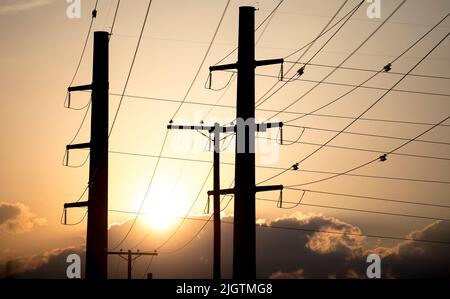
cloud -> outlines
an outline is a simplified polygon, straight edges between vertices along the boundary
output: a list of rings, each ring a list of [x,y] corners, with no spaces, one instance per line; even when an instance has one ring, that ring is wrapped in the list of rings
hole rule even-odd
[[[256,229],[257,253],[257,268],[258,278],[290,279],[311,278],[365,278],[367,266],[366,258],[369,253],[378,253],[381,257],[382,278],[407,278],[450,277],[450,261],[448,257],[448,245],[402,241],[391,247],[369,246],[366,238],[359,236],[347,236],[315,232],[309,230],[324,230],[344,232],[357,234],[362,232],[359,227],[336,218],[312,213],[308,214],[297,213],[270,221],[260,219]],[[205,222],[186,220],[180,231],[162,248],[158,250],[159,255],[155,257],[149,268],[150,257],[139,257],[133,266],[133,278],[143,278],[147,272],[152,272],[155,278],[194,278],[203,279],[212,277],[212,248],[213,240],[212,222],[196,235]],[[23,257],[10,262],[16,272],[21,269],[16,277],[64,278],[66,267],[65,258],[69,253],[84,252],[81,246],[76,248],[58,249],[38,255]],[[138,220],[126,241],[119,248],[147,251],[152,251],[164,242],[172,233],[176,225],[167,231],[151,231],[144,221]],[[408,236],[423,239],[450,241],[450,226],[448,222],[435,222],[421,229],[411,232]],[[222,226],[222,268],[223,278],[231,278],[232,268],[232,240],[233,226],[225,223]],[[109,248],[115,247],[128,231],[133,220],[111,225],[109,231]],[[109,256],[109,278],[126,278],[126,263],[116,256]],[[293,228],[299,230],[283,230],[274,228],[280,226]],[[233,217],[229,216],[221,219],[225,222],[233,222]],[[198,215],[197,219],[207,219]]]
[[[450,277],[450,260],[448,256],[449,245],[420,242],[407,241],[403,241],[391,248],[379,247],[371,251],[379,254],[382,258],[382,270],[385,277],[418,278],[424,277],[431,278],[435,277],[442,278],[446,278]],[[409,238],[428,240],[438,240],[446,242],[450,242],[450,223],[445,221],[437,221],[423,228],[413,232],[408,235]]]
[[[46,219],[42,218],[38,218],[35,214],[30,211],[28,207],[20,203],[14,203],[0,202],[0,234],[18,234],[28,232],[32,230],[36,226],[42,225],[46,223]]]
[[[365,237],[345,237],[337,235],[317,233],[309,234],[305,237],[300,235],[295,238],[296,242],[291,242],[295,236],[284,233],[278,236],[268,236],[266,243],[261,245],[270,247],[273,243],[270,253],[264,251],[264,255],[279,257],[269,266],[265,260],[266,273],[277,264],[284,271],[278,270],[268,276],[275,278],[366,278],[365,271],[367,267],[366,258],[370,253],[378,253],[381,258],[381,270],[383,278],[431,278],[435,277],[446,278],[450,277],[450,261],[448,257],[448,245],[410,241],[401,241],[396,246],[368,248]],[[360,233],[360,229],[348,223],[344,223],[337,219],[318,215],[310,214],[299,219],[297,215],[274,221],[268,225],[276,226],[281,224],[302,229],[320,229],[334,231],[338,230],[344,232]],[[450,242],[450,223],[441,221],[437,221],[421,229],[412,232],[406,237],[427,240],[437,240]],[[289,250],[283,250],[288,246]],[[279,247],[278,251],[275,247]]]
[[[6,261],[0,264],[0,277],[7,278],[35,278],[58,279],[67,278],[66,271],[68,265],[66,261],[67,256],[74,253],[79,254],[82,259],[82,263],[84,263],[84,246],[79,246],[77,247],[57,248],[40,254],[21,256]]]
[[[17,13],[30,10],[50,4],[54,0],[7,0],[2,2],[0,5],[0,14],[4,14]]]

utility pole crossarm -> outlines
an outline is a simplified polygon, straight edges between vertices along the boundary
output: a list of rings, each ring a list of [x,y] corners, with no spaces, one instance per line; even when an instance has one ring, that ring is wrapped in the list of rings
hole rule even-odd
[[[156,256],[159,254],[156,252],[141,252],[137,251],[139,252],[131,252],[131,255],[136,255],[141,256],[139,255],[148,256]],[[107,253],[111,255],[122,255],[127,254],[127,252],[123,251],[108,251]]]
[[[233,64],[228,64],[222,65],[212,66],[209,68],[210,72],[215,71],[224,70],[235,69],[239,66],[238,65],[237,63],[231,63]]]
[[[278,64],[282,64],[284,63],[284,59],[280,58],[281,59],[270,59],[266,60],[254,61],[253,66],[255,67],[271,65]],[[210,72],[215,71],[225,70],[236,69],[239,67],[239,62],[236,63],[212,66],[209,68]]]
[[[84,85],[68,87],[68,92],[77,91],[93,90],[92,89],[92,84],[87,84],[89,85]]]
[[[65,203],[64,205],[64,209],[70,208],[83,207],[88,206],[88,201],[79,201],[81,202]]]
[[[284,59],[282,58],[278,59],[273,59],[265,60],[255,61],[255,67],[270,65],[278,64],[282,64],[284,63]]]
[[[74,144],[66,145],[66,150],[78,149],[89,148],[90,148],[91,144],[89,142],[87,143]]]
[[[283,185],[270,185],[266,186],[256,186],[254,190],[256,192],[274,191],[277,190],[283,190]],[[223,189],[219,190],[219,194],[221,195],[225,195],[234,194],[235,192],[235,188],[229,188],[227,189]],[[209,197],[210,196],[214,194],[214,191],[208,191],[207,193]]]
[[[127,260],[127,278],[130,279],[132,278],[132,271],[133,261],[142,256],[156,256],[159,254],[155,251],[156,252],[141,252],[138,250],[135,252],[129,250],[125,252],[122,250],[118,251],[108,251],[107,254],[110,255],[117,255],[122,258],[126,260]],[[125,253],[127,257],[124,257]]]

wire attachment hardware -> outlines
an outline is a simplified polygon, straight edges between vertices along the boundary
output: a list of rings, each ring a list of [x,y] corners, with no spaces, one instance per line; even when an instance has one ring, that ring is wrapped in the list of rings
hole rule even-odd
[[[393,64],[389,63],[383,67],[384,72],[389,72],[391,70],[392,66],[392,65]]]

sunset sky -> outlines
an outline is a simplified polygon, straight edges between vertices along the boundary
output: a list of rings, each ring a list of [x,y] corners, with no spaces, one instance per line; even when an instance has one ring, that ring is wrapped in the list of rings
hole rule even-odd
[[[382,255],[383,277],[450,276],[450,262],[448,255],[450,236],[450,119],[387,157],[385,162],[375,162],[349,173],[316,183],[311,182],[351,170],[389,152],[450,116],[450,41],[447,37],[412,72],[391,91],[360,87],[325,108],[317,110],[353,88],[346,85],[359,85],[375,73],[340,68],[304,97],[298,99],[333,70],[329,66],[338,66],[400,5],[398,10],[342,67],[379,70],[394,60],[391,73],[380,73],[363,86],[390,89],[450,31],[449,17],[405,54],[397,58],[450,12],[450,2],[445,0],[381,1],[381,18],[369,19],[365,13],[370,3],[364,3],[332,38],[339,25],[317,40],[299,62],[306,62],[313,57],[300,79],[290,82],[256,109],[256,121],[289,121],[304,113],[315,112],[292,122],[283,129],[285,145],[277,145],[278,129],[259,134],[256,158],[256,183],[264,180],[301,161],[298,171],[290,170],[264,184],[302,185],[298,189],[307,189],[299,205],[291,209],[277,209],[278,192],[257,193],[257,197],[274,201],[257,201],[256,219],[263,226],[281,226],[379,236],[367,237],[257,228],[257,269],[259,278],[346,277],[364,277],[368,252]],[[269,16],[280,0],[231,0],[227,7],[227,0],[153,0],[136,59],[109,143],[109,210],[109,242],[111,249],[123,238],[143,202],[142,215],[121,248],[145,251],[161,251],[148,268],[155,278],[210,278],[212,271],[212,223],[199,232],[205,222],[187,219],[169,242],[164,242],[177,229],[182,217],[208,219],[210,214],[205,214],[207,191],[212,189],[212,152],[208,151],[208,139],[195,131],[167,131],[166,126],[186,94],[186,100],[173,120],[175,124],[226,123],[235,119],[236,83],[230,72],[214,72],[211,90],[204,88],[211,67],[237,47],[238,7],[245,5],[256,6],[256,27]],[[81,0],[81,18],[69,19],[66,14],[68,3],[62,0],[5,0],[0,2],[0,91],[0,133],[2,144],[0,151],[0,277],[65,277],[65,257],[70,253],[84,252],[86,220],[75,226],[65,226],[60,223],[64,203],[76,201],[88,185],[89,164],[75,168],[62,166],[65,150],[80,126],[87,109],[73,110],[64,107],[66,92],[80,57],[95,1]],[[331,26],[358,5],[359,0],[285,0],[256,33],[256,59],[284,58],[295,62],[305,50],[285,58],[314,39],[345,1],[344,5]],[[148,5],[148,0],[121,0],[110,44],[110,123],[116,112]],[[234,138],[224,140],[225,149],[221,156],[221,188],[228,188],[234,179]],[[99,0],[92,31],[110,31],[117,0]],[[276,83],[281,68],[277,65],[257,68],[256,101],[260,99]],[[92,79],[92,41],[90,37],[74,85],[90,84]],[[223,223],[223,277],[231,276],[232,224]],[[111,255],[109,259],[109,278],[126,278],[126,263]],[[90,111],[73,143],[89,142]],[[150,258],[141,256],[135,263],[133,277],[140,278],[145,275]],[[83,108],[89,101],[89,93],[79,92],[71,95],[72,108]],[[70,166],[81,165],[87,157],[88,151],[78,150],[70,153]],[[222,205],[224,222],[233,222],[233,202],[225,198]],[[283,190],[283,200],[296,203],[302,198],[303,191]],[[83,208],[68,211],[68,223],[78,222],[86,212]],[[147,198],[145,194],[157,161],[166,134],[167,140]],[[285,78],[291,78],[301,66],[287,62],[284,66]],[[327,143],[382,96],[380,100],[345,131],[364,135],[342,133]],[[205,61],[201,63],[226,6],[225,14]],[[444,243],[411,242],[400,238],[432,240]],[[221,63],[234,63],[238,56],[234,53]],[[389,200],[341,196],[335,193]],[[191,84],[200,66],[200,72],[191,89]],[[320,145],[326,143],[324,147],[308,158]],[[414,205],[404,201],[428,204]],[[382,235],[401,239],[385,239]],[[392,214],[369,213],[362,210]]]

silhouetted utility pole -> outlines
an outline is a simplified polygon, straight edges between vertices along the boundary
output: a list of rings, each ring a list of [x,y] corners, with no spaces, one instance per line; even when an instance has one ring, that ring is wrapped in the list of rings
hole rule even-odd
[[[64,205],[64,209],[75,207],[88,206],[86,257],[86,279],[107,279],[108,213],[108,119],[109,99],[108,95],[109,89],[109,69],[108,65],[109,57],[109,32],[98,31],[94,33],[93,68],[93,76],[92,83],[88,85],[69,87],[67,92],[90,90],[92,91],[91,100],[91,135],[90,142],[86,143],[67,145],[66,163],[68,163],[69,151],[73,149],[90,148],[89,185],[88,183],[89,192],[88,201],[82,202],[68,203]]]
[[[157,252],[140,252],[138,249],[135,253],[130,250],[126,251],[127,257],[124,257],[125,252],[122,251],[122,248],[120,251],[116,252],[107,252],[108,254],[113,255],[117,255],[121,258],[127,260],[127,279],[132,279],[132,262],[138,258],[142,256],[154,256],[158,255]],[[149,277],[152,275],[147,275],[147,278],[150,279]]]
[[[193,126],[173,125],[171,124],[166,127],[169,129],[177,129],[200,130],[205,130],[214,135],[213,136],[214,149],[213,168],[213,187],[215,191],[213,195],[213,223],[214,227],[213,246],[213,279],[221,279],[221,231],[220,208],[220,196],[219,192],[220,188],[220,133],[230,132],[234,132],[234,126],[226,127],[222,127],[217,123],[213,126],[202,126],[204,125]]]
[[[255,186],[255,133],[257,129],[255,122],[255,67],[283,63],[283,59],[278,59],[259,61],[255,60],[254,26],[255,20],[255,7],[240,7],[239,18],[238,57],[237,63],[210,67],[210,71],[237,69],[237,110],[236,117],[237,125],[235,167],[235,188],[226,191],[235,194],[234,212],[233,255],[233,279],[252,279],[256,278],[255,235],[255,191],[281,190],[283,186],[268,186],[263,188]]]

